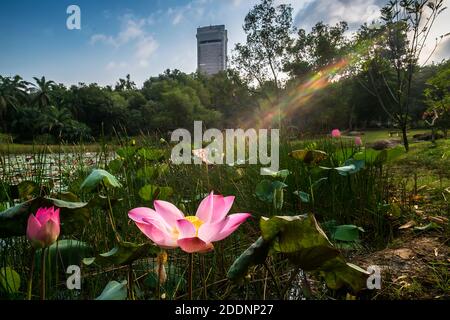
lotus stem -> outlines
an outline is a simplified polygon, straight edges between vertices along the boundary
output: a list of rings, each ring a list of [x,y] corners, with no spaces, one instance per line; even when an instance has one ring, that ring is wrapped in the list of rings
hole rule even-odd
[[[162,275],[164,264],[163,258],[161,257],[161,253],[157,258],[157,285],[156,289],[157,299],[160,300],[161,298],[161,289]]]
[[[128,267],[128,282],[129,294],[129,298],[132,300],[136,300],[134,290],[134,278],[132,264],[131,262]]]
[[[201,267],[202,277],[203,287],[204,299],[206,300],[208,299],[207,288],[207,276],[205,274],[205,259],[203,255],[201,257]]]
[[[40,291],[41,300],[46,300],[46,289],[45,268],[45,264],[46,248],[42,248],[41,251],[41,293]]]
[[[35,252],[36,252],[35,248],[32,248],[31,253],[31,260],[29,277],[28,282],[27,295],[27,299],[30,300],[31,300],[32,296],[32,288],[33,276],[35,265]]]
[[[117,242],[121,242],[121,238],[118,232],[117,231],[116,225],[114,219],[112,206],[110,197],[109,192],[105,184],[103,182],[103,186],[106,191],[106,193],[108,204],[109,209],[108,214],[111,226],[115,235]]]
[[[188,282],[188,298],[189,300],[193,300],[193,271],[194,259],[194,255],[193,253],[189,253],[189,263]]]

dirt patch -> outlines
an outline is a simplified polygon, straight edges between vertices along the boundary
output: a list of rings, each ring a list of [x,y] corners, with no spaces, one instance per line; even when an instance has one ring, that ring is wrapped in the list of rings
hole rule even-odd
[[[402,299],[446,299],[450,298],[450,250],[448,245],[443,238],[427,236],[406,236],[396,244],[383,250],[372,253],[368,255],[354,257],[354,261],[362,267],[367,268],[372,265],[379,266],[381,270],[382,282],[382,289],[374,294],[379,298]]]

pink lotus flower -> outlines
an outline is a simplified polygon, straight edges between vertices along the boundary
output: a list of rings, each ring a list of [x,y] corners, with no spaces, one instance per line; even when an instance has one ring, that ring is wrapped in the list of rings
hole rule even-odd
[[[199,252],[206,252],[214,249],[212,242],[223,240],[236,230],[246,219],[251,215],[247,213],[227,214],[231,208],[234,201],[234,196],[225,197],[211,193],[210,195],[203,199],[198,208],[195,216],[186,216],[175,206],[169,202],[157,200],[154,203],[155,210],[143,207],[132,209],[128,215],[135,222],[137,226],[145,235],[159,246],[165,249],[168,249],[180,247],[183,251],[190,253]]]
[[[27,227],[27,237],[35,249],[44,248],[49,246],[55,242],[59,236],[60,232],[60,222],[59,209],[54,210],[54,206],[50,208],[39,208],[35,217],[32,213],[29,217]]]
[[[363,143],[361,137],[355,137],[355,141],[354,142],[356,146],[362,146]]]
[[[339,138],[341,137],[341,133],[339,129],[336,129],[332,130],[331,134],[333,138]]]

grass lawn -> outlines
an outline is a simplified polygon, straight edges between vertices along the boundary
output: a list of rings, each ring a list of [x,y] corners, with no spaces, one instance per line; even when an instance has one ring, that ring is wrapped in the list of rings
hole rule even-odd
[[[364,135],[362,137],[364,142],[369,143],[379,140],[388,139],[393,139],[397,138],[400,139],[402,138],[402,134],[400,130],[396,131],[397,133],[398,131],[398,138],[396,134],[395,133],[392,137],[388,136],[390,131],[394,132],[396,130],[367,130],[369,131],[364,131]],[[429,132],[431,130],[418,129],[414,129],[416,130],[412,130],[408,131],[408,138],[412,139],[413,135],[421,133]]]

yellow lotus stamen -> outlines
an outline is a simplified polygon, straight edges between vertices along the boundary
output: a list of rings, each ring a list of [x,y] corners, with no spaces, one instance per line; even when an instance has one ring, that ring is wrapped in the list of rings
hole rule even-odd
[[[196,230],[196,236],[198,236],[198,231],[201,225],[205,223],[197,217],[195,216],[186,216],[185,219],[193,224]]]

